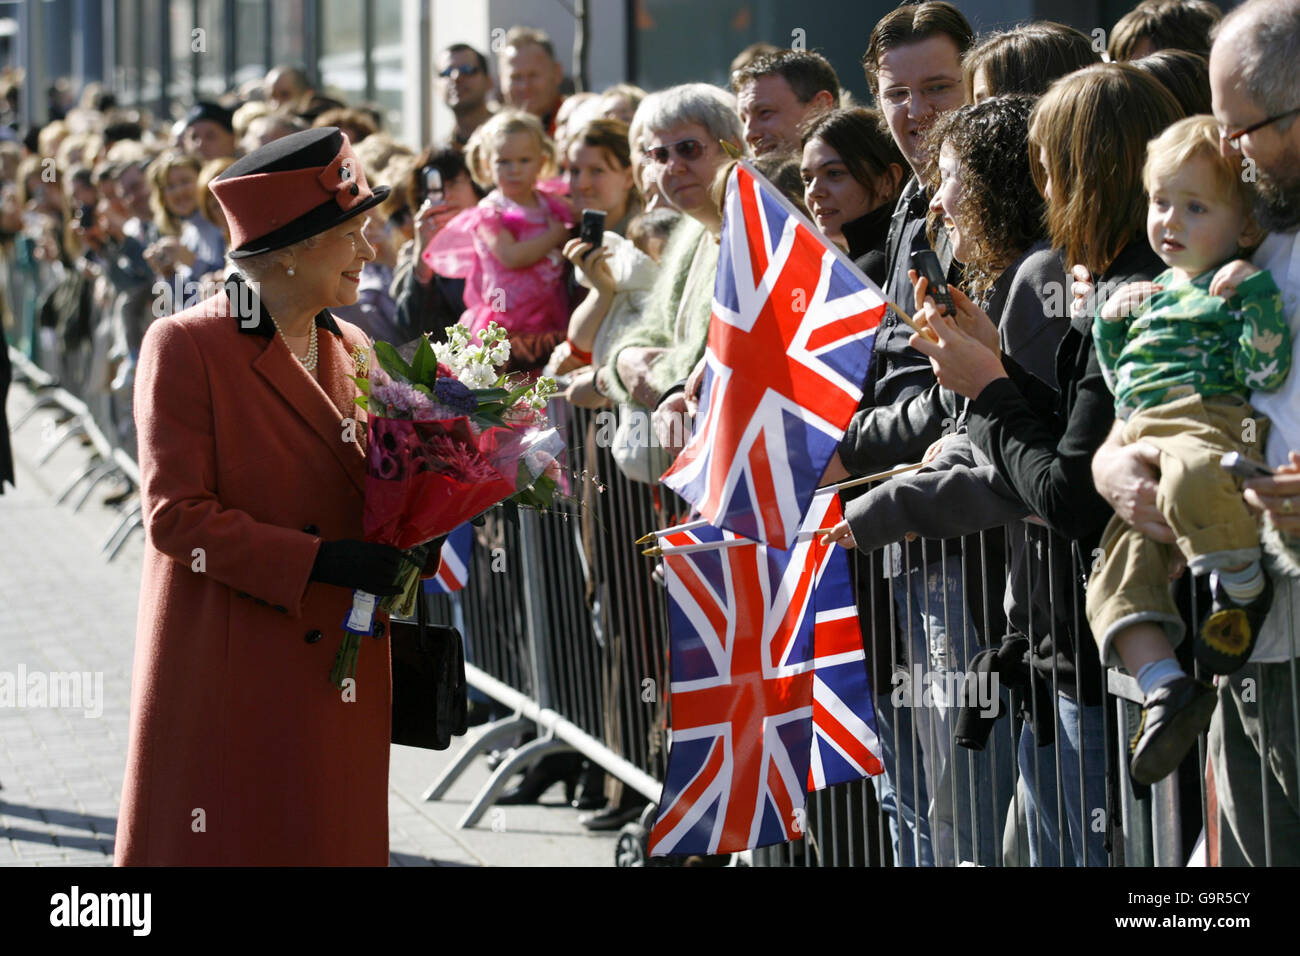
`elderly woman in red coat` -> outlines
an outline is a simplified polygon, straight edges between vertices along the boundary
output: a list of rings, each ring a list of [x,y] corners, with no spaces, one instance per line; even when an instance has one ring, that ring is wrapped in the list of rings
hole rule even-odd
[[[139,604],[128,763],[116,842],[118,865],[386,865],[391,679],[385,618],[361,647],[354,686],[340,691],[328,679],[354,589],[393,594],[402,552],[361,539],[366,432],[363,412],[354,405],[357,353],[369,345],[364,333],[328,312],[356,301],[359,272],[375,253],[362,234],[365,211],[385,199],[387,187],[370,189],[344,135],[332,127],[286,136],[235,163],[210,187],[226,212],[239,271],[220,294],[149,327],[141,352],[135,392],[147,549]]]

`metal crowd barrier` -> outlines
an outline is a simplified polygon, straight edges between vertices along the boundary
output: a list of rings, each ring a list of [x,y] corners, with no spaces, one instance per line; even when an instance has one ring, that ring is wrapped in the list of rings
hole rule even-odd
[[[36,399],[9,428],[14,434],[40,411],[58,408],[67,419],[49,437],[36,462],[37,468],[46,465],[62,446],[75,439],[87,438],[93,450],[91,460],[68,478],[56,495],[56,504],[65,504],[80,487],[81,491],[73,504],[73,512],[80,512],[97,486],[109,478],[127,479],[135,491],[141,486],[138,466],[129,454],[109,441],[95,421],[94,415],[83,400],[60,386],[56,378],[36,365],[16,347],[7,346],[16,382],[25,382],[33,391]],[[143,527],[140,502],[137,495],[112,528],[100,548],[110,562],[115,559],[134,531]]]
[[[549,752],[574,749],[652,801],[658,800],[666,758],[666,598],[651,560],[641,557],[633,540],[682,512],[679,502],[656,506],[656,490],[624,480],[605,449],[592,444],[589,412],[564,410],[570,452],[567,468],[581,482],[598,478],[604,493],[587,493],[547,514],[521,513],[513,520],[493,512],[479,532],[468,589],[440,601],[435,614],[464,623],[471,685],[511,710],[511,716],[474,731],[454,762],[425,795],[438,799],[473,758],[532,728],[538,736],[503,761],[461,821],[467,827],[479,819],[514,774]],[[1175,866],[1187,863],[1207,817],[1205,736],[1177,773],[1149,789],[1129,781],[1127,745],[1140,711],[1136,682],[1116,670],[1097,674],[1099,705],[1086,709],[1061,705],[1062,664],[1053,657],[1050,672],[1034,673],[1027,691],[1000,690],[1003,710],[982,753],[957,745],[949,722],[911,719],[909,732],[899,734],[885,764],[891,778],[941,752],[955,771],[945,776],[953,848],[943,865],[1028,865],[1032,840],[1037,865]],[[1024,535],[1029,590],[1046,587],[1051,625],[1024,637],[1057,645],[1064,629],[1083,635],[1083,585],[1092,559],[1028,521],[954,542],[903,545],[904,560],[920,549],[923,566],[938,560],[960,572],[959,601],[941,600],[915,585],[920,569],[901,572],[906,601],[867,588],[860,616],[873,677],[930,668],[915,612],[961,636],[962,672],[982,647],[969,628],[978,621],[994,647],[1004,635],[1000,612],[1007,580],[1002,566],[989,556],[995,542],[1006,554],[1013,534]],[[910,865],[922,858],[921,827],[903,828],[897,861],[878,777],[808,795],[804,839],[748,853],[752,865],[868,866]],[[1067,757],[1062,746],[1042,748],[1017,713],[1023,706],[1030,724],[1083,742]],[[903,710],[926,710],[897,705],[877,679],[877,713],[896,729]],[[854,556],[859,583],[883,576],[885,553]],[[939,795],[923,793],[921,773],[910,774],[910,803],[922,816]],[[1206,596],[1183,586],[1188,621],[1198,621]],[[1068,657],[1076,675],[1096,646],[1088,639]],[[1188,673],[1196,673],[1186,641],[1179,653]],[[984,572],[970,589],[963,576],[973,568]],[[1033,822],[1026,819],[1026,797],[1036,795]]]

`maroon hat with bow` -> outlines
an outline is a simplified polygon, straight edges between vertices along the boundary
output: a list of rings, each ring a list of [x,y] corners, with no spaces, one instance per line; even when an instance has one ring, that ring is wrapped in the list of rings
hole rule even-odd
[[[223,209],[230,232],[231,258],[240,258],[278,249],[325,231],[381,203],[391,191],[387,185],[371,189],[346,135],[335,127],[322,127],[299,132],[273,141],[235,162],[208,186]]]

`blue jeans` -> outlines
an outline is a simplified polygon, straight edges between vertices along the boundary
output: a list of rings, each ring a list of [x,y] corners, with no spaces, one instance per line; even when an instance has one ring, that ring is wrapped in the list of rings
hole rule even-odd
[[[929,824],[926,814],[917,818],[915,805],[928,806],[929,801],[923,776],[915,775],[912,742],[912,710],[907,707],[894,708],[887,699],[877,702],[876,715],[884,772],[873,779],[881,811],[888,819],[895,866],[918,866],[917,849],[920,855],[919,866],[933,866]],[[913,792],[919,787],[919,794]]]
[[[972,751],[955,744],[954,733],[967,666],[979,649],[977,636],[963,598],[964,582],[959,554],[893,578],[898,631],[910,649],[907,660],[897,663],[908,674],[905,682],[896,670],[891,704],[897,705],[897,750],[910,761],[914,731],[923,774],[918,787],[922,821],[927,821],[933,862],[944,866],[969,861],[992,866],[999,862],[1002,829],[1014,789],[1011,747],[994,735],[985,751]],[[917,817],[912,789],[900,780],[896,789],[903,824]],[[903,713],[909,712],[911,728],[904,727]],[[896,723],[893,712],[886,718],[886,726]],[[1008,694],[999,688],[995,690],[1006,702]],[[900,770],[912,771],[900,758]],[[891,815],[891,833],[898,821]],[[905,844],[911,832],[902,834]]]
[[[1085,846],[1087,866],[1107,866],[1104,843],[1106,797],[1105,786],[1105,741],[1101,706],[1081,706],[1072,698],[1057,694],[1057,709],[1059,720],[1057,744],[1038,748],[1029,724],[1023,727],[1019,749],[1019,767],[1025,782],[1029,861],[1031,866],[1057,866],[1063,857],[1066,866],[1083,866]],[[1067,825],[1062,828],[1058,819],[1056,763],[1058,750],[1060,755],[1062,799]],[[1081,804],[1079,754],[1083,754],[1083,791]],[[1035,750],[1037,757],[1037,787],[1035,783]]]

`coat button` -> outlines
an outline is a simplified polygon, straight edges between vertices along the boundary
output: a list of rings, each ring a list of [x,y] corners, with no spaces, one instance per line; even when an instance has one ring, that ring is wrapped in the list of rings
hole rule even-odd
[[[353,197],[359,195],[359,186],[354,183],[350,188],[350,192]]]
[[[308,643],[315,643],[319,641],[323,638],[323,633],[319,630],[311,630],[305,636],[305,641]]]
[[[317,526],[313,524],[308,524],[302,529],[304,533],[315,536],[319,534],[319,530]]]
[[[377,639],[382,639],[385,635],[385,624],[381,621],[375,621],[373,628],[372,636]]]

